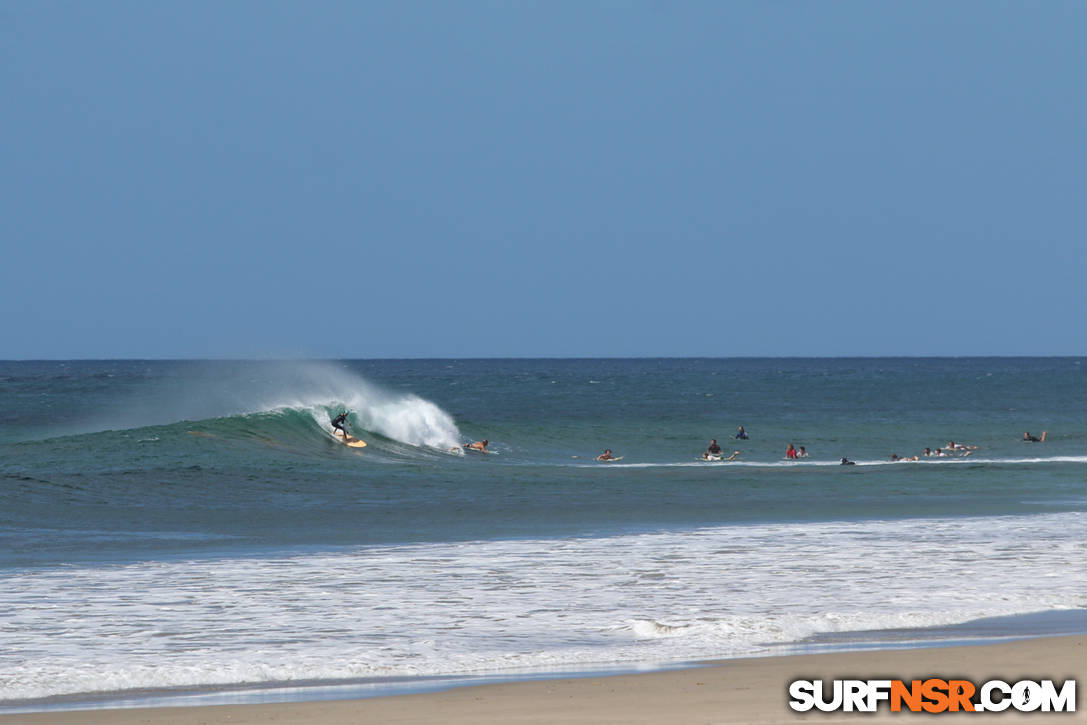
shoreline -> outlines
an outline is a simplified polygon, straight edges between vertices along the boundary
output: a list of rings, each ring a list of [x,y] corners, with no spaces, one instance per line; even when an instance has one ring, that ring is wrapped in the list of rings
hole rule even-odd
[[[729,659],[686,668],[641,673],[530,680],[454,687],[430,692],[336,700],[115,709],[57,710],[0,715],[2,725],[137,725],[196,725],[200,723],[316,723],[320,725],[346,725],[357,722],[478,724],[531,723],[566,723],[570,725],[604,723],[780,723],[815,717],[825,723],[859,719],[880,722],[911,716],[907,713],[892,713],[883,708],[877,713],[795,713],[788,707],[788,683],[795,679],[891,679],[962,678],[978,683],[994,678],[1012,682],[1025,679],[1082,680],[1087,676],[1087,634],[1022,639],[1001,643],[894,649],[872,649]],[[1044,713],[1023,714],[1010,711],[991,715],[974,713],[970,722],[1015,721],[1023,717],[1046,717]],[[1076,713],[1052,714],[1063,722],[1087,722],[1087,707],[1080,705]]]
[[[0,705],[0,719],[16,715],[55,714],[98,711],[188,709],[229,706],[270,706],[434,694],[459,689],[587,679],[607,679],[736,665],[743,662],[824,655],[845,658],[863,653],[898,652],[992,646],[1017,642],[1087,636],[1087,609],[1072,609],[983,618],[945,626],[820,633],[793,643],[769,644],[759,652],[732,657],[668,662],[637,662],[500,671],[478,674],[379,677],[355,680],[275,682],[78,694],[40,700],[14,700]]]

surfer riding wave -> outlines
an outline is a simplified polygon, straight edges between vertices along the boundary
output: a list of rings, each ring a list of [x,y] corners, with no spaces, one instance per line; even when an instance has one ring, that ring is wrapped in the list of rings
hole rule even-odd
[[[347,418],[348,412],[344,411],[331,421],[334,435],[338,430],[344,439],[348,438],[349,434],[344,424]]]

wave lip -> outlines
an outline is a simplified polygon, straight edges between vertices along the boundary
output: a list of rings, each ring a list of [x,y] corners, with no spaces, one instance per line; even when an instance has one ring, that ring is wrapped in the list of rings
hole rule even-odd
[[[348,412],[348,428],[354,434],[370,434],[408,445],[430,447],[447,451],[461,442],[461,435],[451,416],[434,403],[415,394],[389,391],[340,366],[321,361],[241,364],[229,367],[196,368],[170,388],[156,391],[95,421],[89,428],[69,435],[80,435],[139,430],[147,430],[140,443],[156,443],[161,430],[183,425],[196,436],[252,439],[290,447],[304,440],[303,447],[332,435],[331,420],[342,411]]]
[[[404,443],[446,450],[459,446],[461,436],[451,416],[433,403],[414,395],[406,395],[398,398],[381,399],[362,403],[361,409],[354,413],[363,429],[376,432],[388,438]]]
[[[461,436],[451,416],[434,403],[411,393],[397,393],[386,390],[345,369],[325,363],[294,363],[265,385],[264,394],[252,396],[249,410],[264,411],[287,408],[307,410],[324,431],[331,433],[331,420],[342,411],[348,412],[348,428],[354,432],[370,432],[401,443],[447,450],[459,444]]]

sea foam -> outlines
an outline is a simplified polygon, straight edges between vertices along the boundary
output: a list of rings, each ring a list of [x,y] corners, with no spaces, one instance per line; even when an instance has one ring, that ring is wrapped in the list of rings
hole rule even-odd
[[[487,541],[365,547],[314,555],[156,562],[16,570],[0,581],[0,701],[129,689],[476,673],[528,668],[678,661],[756,654],[818,633],[944,625],[985,617],[1087,607],[1087,560],[1083,554],[1087,517],[1079,512],[1035,515],[883,521],[758,524],[594,538]]]

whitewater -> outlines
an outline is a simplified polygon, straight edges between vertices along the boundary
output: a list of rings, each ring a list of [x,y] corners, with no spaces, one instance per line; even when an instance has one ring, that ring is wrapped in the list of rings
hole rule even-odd
[[[5,618],[0,670],[20,675],[0,680],[0,701],[84,692],[255,683],[502,672],[506,670],[677,661],[767,652],[772,645],[799,641],[816,633],[940,625],[1018,613],[1087,607],[1087,567],[1067,567],[1083,554],[1087,517],[1077,513],[1022,518],[934,519],[905,522],[830,523],[812,526],[766,525],[598,538],[480,542],[370,548],[305,556],[142,563],[119,566],[26,572],[10,577],[0,599]],[[963,564],[954,588],[931,592],[928,586]]]

